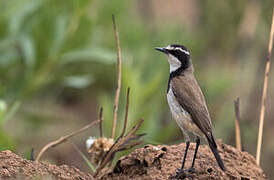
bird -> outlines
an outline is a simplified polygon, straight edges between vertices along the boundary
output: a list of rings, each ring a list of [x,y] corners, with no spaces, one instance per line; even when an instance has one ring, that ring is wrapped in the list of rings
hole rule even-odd
[[[173,118],[176,122],[182,131],[185,139],[186,146],[183,159],[181,168],[176,171],[175,177],[181,177],[187,173],[187,172],[194,173],[195,171],[194,165],[200,143],[200,138],[204,138],[207,142],[218,164],[222,171],[225,171],[226,169],[222,160],[218,152],[218,148],[214,137],[211,119],[206,103],[205,98],[197,81],[194,75],[194,69],[190,55],[190,53],[184,45],[173,44],[165,47],[156,47],[155,49],[167,55],[168,61],[170,66],[170,70],[167,89],[167,99],[170,110]],[[184,169],[187,154],[190,143],[190,139],[189,135],[191,132],[196,138],[196,145],[193,158],[191,167],[188,169]]]

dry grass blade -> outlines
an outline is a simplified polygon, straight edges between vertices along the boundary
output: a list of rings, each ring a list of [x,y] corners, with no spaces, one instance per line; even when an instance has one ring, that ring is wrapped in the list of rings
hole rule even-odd
[[[128,150],[133,148],[134,147],[139,145],[143,143],[143,141],[139,141],[135,142],[130,144],[131,145],[127,145],[123,147],[121,147],[121,148],[117,150],[117,152],[120,151]]]
[[[135,126],[133,127],[132,128],[128,133],[126,136],[131,136],[135,134],[136,132],[140,127],[144,121],[145,120],[141,118]]]
[[[267,93],[269,74],[271,61],[270,60],[271,55],[272,51],[273,42],[274,28],[274,10],[273,8],[272,22],[270,34],[269,41],[268,51],[266,63],[264,79],[263,91],[262,96],[261,107],[259,125],[258,137],[257,146],[256,161],[259,166],[260,163],[260,159],[262,142],[263,128],[264,123],[265,107],[265,102]]]
[[[125,115],[124,124],[121,136],[124,136],[126,129],[128,118],[129,103],[129,99],[130,89],[128,86],[127,92],[126,103],[126,108]]]
[[[65,136],[63,136],[56,140],[47,144],[47,145],[43,147],[41,151],[39,153],[35,161],[38,162],[43,154],[50,148],[54,147],[64,142],[70,138],[88,129],[96,124],[100,122],[100,120],[95,120],[97,121],[94,121],[85,126],[80,129],[73,132]]]
[[[103,137],[103,130],[102,126],[103,120],[103,107],[101,107],[99,112],[99,116],[100,124],[99,125],[100,137]]]
[[[241,151],[242,150],[241,143],[240,125],[239,120],[240,122],[240,99],[239,97],[234,101],[235,115],[235,132],[236,148]]]
[[[121,52],[119,36],[117,27],[115,22],[115,18],[113,14],[112,16],[113,27],[114,31],[115,37],[117,48],[117,87],[115,96],[114,107],[113,115],[112,132],[112,136],[111,136],[114,140],[116,127],[117,119],[117,115],[119,103],[120,92],[121,86]]]
[[[135,142],[137,141],[132,142],[133,140],[137,140],[145,134],[137,135],[135,135],[136,131],[139,129],[142,124],[144,120],[142,119],[140,119],[138,123],[124,136],[120,136],[112,146],[109,151],[105,154],[96,170],[95,174],[94,172],[94,177],[96,178],[104,167],[112,160],[116,152],[127,149],[133,148],[133,147],[143,142],[139,141]]]
[[[74,149],[78,152],[89,167],[91,171],[91,172],[95,172],[95,168],[88,159],[76,145],[71,141],[70,142],[71,144]]]

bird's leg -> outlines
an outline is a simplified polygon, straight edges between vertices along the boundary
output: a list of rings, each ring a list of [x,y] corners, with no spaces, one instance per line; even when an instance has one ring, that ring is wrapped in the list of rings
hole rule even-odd
[[[183,179],[187,176],[186,175],[184,168],[185,163],[188,150],[189,149],[190,141],[188,138],[186,141],[186,148],[185,150],[183,159],[181,168],[179,169],[177,169],[176,174],[170,177],[170,179]]]
[[[176,174],[169,177],[169,179],[185,179],[183,178],[187,177],[186,170],[184,170],[184,167],[187,155],[188,150],[190,145],[190,139],[187,133],[183,131],[185,139],[186,145],[186,146],[183,159],[181,168],[179,169],[177,169]]]
[[[184,157],[182,162],[181,171],[185,170],[184,169],[185,162],[188,150],[189,149],[190,141],[188,141],[190,140],[186,141],[186,148],[184,153]]]
[[[197,135],[196,140],[196,148],[195,149],[193,158],[191,168],[187,170],[190,172],[195,172],[195,170],[194,166],[197,154],[200,143],[200,139]]]

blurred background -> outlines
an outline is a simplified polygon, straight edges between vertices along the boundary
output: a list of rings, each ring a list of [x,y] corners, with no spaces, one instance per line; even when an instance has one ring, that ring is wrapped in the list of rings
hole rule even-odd
[[[155,51],[154,47],[177,43],[186,45],[191,52],[196,77],[205,95],[212,118],[216,136],[228,144],[235,145],[234,110],[233,100],[240,96],[241,128],[243,149],[255,156],[256,151],[259,114],[265,64],[273,6],[274,2],[270,0],[261,1],[257,0],[248,1],[172,0],[168,1],[160,0],[118,1],[96,0],[10,0],[0,2],[0,150],[9,149],[24,157],[29,157],[32,146],[36,154],[45,144],[73,131],[96,119],[99,107],[104,106],[104,135],[109,137],[111,133],[113,105],[116,86],[116,49],[111,19],[111,15],[115,14],[120,36],[123,63],[122,70],[122,83],[117,136],[121,130],[121,124],[124,114],[126,87],[131,87],[129,118],[129,127],[142,117],[146,120],[139,132],[146,132],[145,142],[155,144],[171,144],[183,142],[182,134],[170,114],[166,99],[166,91],[169,72],[169,66],[166,57]],[[274,177],[272,166],[274,157],[273,125],[274,110],[274,96],[273,71],[271,71],[266,106],[265,124],[263,137],[261,165],[270,179]],[[73,165],[88,173],[89,168],[78,152],[68,143],[64,143],[48,151],[42,159],[52,163]],[[99,136],[98,126],[72,138],[72,141],[86,154],[85,141],[90,136]]]

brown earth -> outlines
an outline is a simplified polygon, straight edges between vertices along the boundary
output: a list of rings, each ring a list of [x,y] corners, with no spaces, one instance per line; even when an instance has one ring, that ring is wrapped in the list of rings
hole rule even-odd
[[[168,146],[163,145],[157,146],[153,146],[149,145],[136,150],[127,156],[121,158],[116,164],[112,172],[104,175],[101,179],[147,179],[164,180],[175,174],[176,169],[180,168],[185,146],[184,142],[183,144]],[[231,146],[223,144],[220,142],[218,143],[220,155],[222,158],[226,167],[227,171],[223,172],[218,166],[213,155],[207,145],[202,145],[199,149],[195,165],[196,173],[189,173],[187,179],[197,179],[201,180],[216,179],[237,179],[244,180],[253,179],[251,180],[260,179],[267,179],[263,171],[256,163],[255,158],[246,152],[241,152]],[[192,157],[194,152],[195,144],[191,143],[185,166],[188,169],[191,165]]]
[[[4,151],[0,152],[0,179],[2,180],[11,179],[22,180],[20,179],[43,180],[51,180],[55,179],[66,180],[83,180],[88,179],[90,180],[95,179],[90,175],[86,174],[77,169],[73,167],[70,167],[66,165],[58,166],[44,163],[40,162],[35,162],[27,160],[24,159],[15,154],[10,151],[6,150],[8,151]]]
[[[101,174],[99,179],[105,180],[112,179],[135,179],[148,179],[162,180],[167,179],[176,172],[176,169],[180,167],[185,147],[185,143],[182,144],[169,146],[165,145],[154,146],[148,145],[142,148],[136,150],[128,155],[121,158],[116,164],[113,169],[102,171],[106,173]],[[218,166],[213,155],[212,154],[207,145],[202,145],[199,149],[195,166],[196,172],[187,174],[187,179],[238,179],[242,180],[255,179],[267,179],[262,169],[256,165],[255,158],[246,152],[241,152],[231,146],[220,143],[218,143],[220,155],[224,161],[227,171],[223,173]],[[23,159],[9,151],[0,152],[0,179],[65,179],[93,180],[94,179],[91,175],[86,174],[75,168],[66,165],[58,166],[39,162],[35,162]],[[190,167],[195,145],[191,143],[189,150],[189,152],[185,166],[186,168]]]

